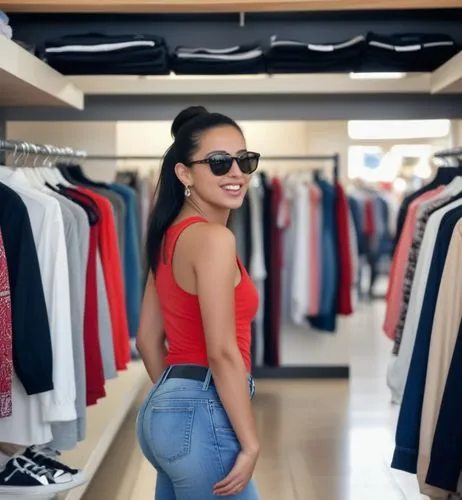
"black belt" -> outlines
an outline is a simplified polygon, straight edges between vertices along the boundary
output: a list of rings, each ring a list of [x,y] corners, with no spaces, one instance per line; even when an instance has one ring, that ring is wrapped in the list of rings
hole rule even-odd
[[[202,382],[204,382],[206,378],[208,372],[208,368],[204,366],[194,365],[173,365],[170,369],[165,379],[175,378],[179,378],[195,380]],[[213,385],[213,379],[211,379],[209,384]]]

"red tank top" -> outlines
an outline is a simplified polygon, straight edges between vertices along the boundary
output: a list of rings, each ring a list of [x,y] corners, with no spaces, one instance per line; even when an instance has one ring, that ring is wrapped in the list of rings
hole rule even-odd
[[[155,279],[156,288],[163,316],[165,332],[169,347],[166,361],[166,365],[181,364],[196,364],[208,367],[208,362],[204,330],[201,315],[198,296],[187,292],[178,285],[174,277],[172,263],[173,252],[178,238],[184,229],[197,222],[208,222],[204,218],[195,216],[188,218],[173,225],[167,230],[165,240],[165,247],[161,252],[161,256]],[[251,367],[251,323],[257,312],[259,299],[257,290],[239,258],[237,259],[241,274],[241,280],[235,288],[235,315],[237,343],[247,369],[250,373]]]

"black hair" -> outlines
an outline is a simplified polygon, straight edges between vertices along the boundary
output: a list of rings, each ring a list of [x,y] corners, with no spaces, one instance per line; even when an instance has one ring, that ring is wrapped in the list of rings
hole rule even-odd
[[[161,252],[162,241],[166,231],[178,215],[183,205],[185,197],[185,187],[178,178],[175,172],[175,165],[180,162],[187,165],[192,161],[192,157],[198,149],[201,134],[210,129],[221,126],[233,126],[242,133],[242,131],[235,121],[224,115],[217,113],[209,113],[203,106],[193,106],[185,109],[178,114],[174,120],[171,129],[171,133],[174,141],[164,156],[155,195],[156,200],[149,218],[146,245],[146,256],[149,267],[155,276]]]

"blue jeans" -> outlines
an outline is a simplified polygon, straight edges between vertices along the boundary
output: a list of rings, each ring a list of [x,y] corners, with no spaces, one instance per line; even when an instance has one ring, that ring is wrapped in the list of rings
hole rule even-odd
[[[211,375],[210,369],[204,382],[188,379],[166,378],[170,369],[167,368],[156,385],[152,389],[140,409],[137,420],[137,432],[140,446],[145,456],[157,471],[155,500],[205,500],[221,498],[213,494],[213,486],[227,475],[232,468],[240,451],[240,444],[214,386],[210,383]],[[252,479],[240,494],[230,497],[239,500],[255,500],[259,498],[255,484]],[[249,394],[253,398],[254,390],[253,379],[249,375]]]

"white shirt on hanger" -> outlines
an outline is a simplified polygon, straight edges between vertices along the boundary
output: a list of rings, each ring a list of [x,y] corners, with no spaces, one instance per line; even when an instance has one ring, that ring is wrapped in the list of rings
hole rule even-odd
[[[258,367],[264,363],[264,327],[263,323],[264,317],[264,305],[265,301],[264,286],[267,273],[265,263],[264,244],[262,218],[263,188],[259,185],[251,185],[249,189],[250,214],[251,220],[251,243],[252,252],[250,258],[250,275],[259,293],[259,308],[255,319],[256,323],[256,335],[257,339],[256,346],[256,363]]]
[[[28,211],[37,252],[50,327],[53,356],[53,391],[28,397],[24,390],[13,395],[14,405],[10,425],[6,425],[6,419],[0,419],[0,441],[24,444],[42,444],[50,441],[51,437],[50,422],[76,420],[75,399],[76,395],[74,363],[72,340],[68,266],[64,232],[64,224],[59,204],[56,200],[31,186],[22,169],[12,169],[8,167],[0,167],[0,180],[17,192],[25,203]],[[41,406],[39,419],[36,406]],[[21,400],[25,395],[27,400]]]
[[[305,324],[308,311],[309,299],[309,274],[310,248],[309,243],[310,223],[308,187],[304,182],[299,182],[295,188],[295,196],[293,210],[293,218],[295,238],[295,244],[292,283],[291,296],[291,314],[293,322],[298,325]]]

